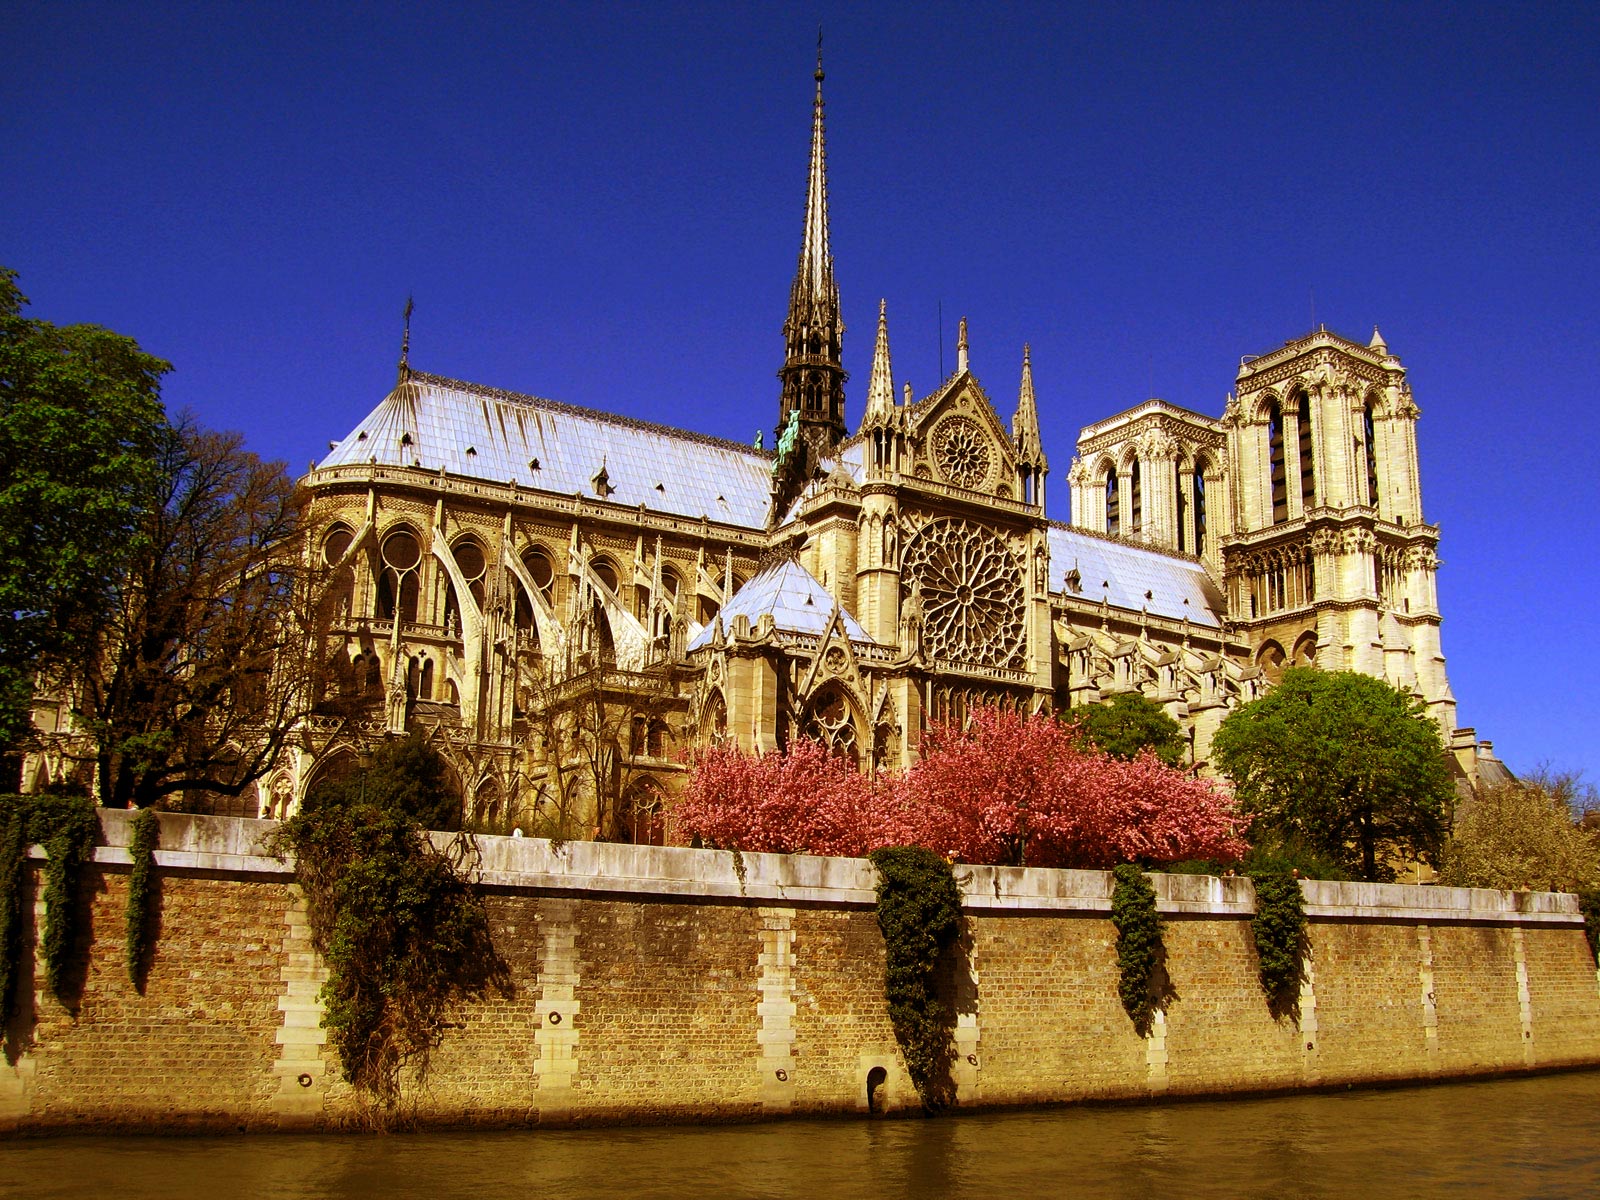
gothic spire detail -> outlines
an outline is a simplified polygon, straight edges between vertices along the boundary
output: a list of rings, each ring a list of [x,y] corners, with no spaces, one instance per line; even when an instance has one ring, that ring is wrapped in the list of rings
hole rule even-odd
[[[843,322],[829,241],[822,61],[819,39],[805,218],[798,264],[784,327],[786,358],[779,375],[782,385],[777,434],[780,453],[774,468],[773,507],[768,520],[775,520],[817,473],[822,459],[831,455],[845,435],[844,386],[847,376],[842,365]]]
[[[886,301],[881,299],[876,339],[863,421],[864,425],[873,419],[892,416],[895,407],[886,313]]]
[[[838,300],[829,241],[827,202],[826,161],[821,33],[819,29],[817,65],[814,75],[816,86],[814,102],[805,222],[795,288],[796,297],[810,300],[812,304],[831,300],[836,311]]]
[[[1025,343],[1018,405],[1012,421],[1012,434],[1020,457],[1031,460],[1039,458],[1042,453],[1037,407],[1031,361],[1030,347]]]

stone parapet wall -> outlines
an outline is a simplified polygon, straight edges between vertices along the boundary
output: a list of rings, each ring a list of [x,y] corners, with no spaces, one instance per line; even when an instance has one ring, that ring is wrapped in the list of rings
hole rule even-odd
[[[1311,953],[1297,1020],[1272,1018],[1257,984],[1249,879],[1154,875],[1174,997],[1142,1039],[1119,1007],[1109,873],[960,866],[967,919],[955,989],[958,1102],[969,1107],[1280,1090],[1600,1064],[1600,987],[1573,896],[1304,881]],[[915,1106],[883,1003],[883,945],[874,914],[876,873],[866,861],[480,837],[481,874],[498,948],[511,969],[514,992],[468,1006],[405,1103],[421,1124],[470,1126],[724,1119],[867,1110],[869,1076],[880,1069],[884,1108]],[[361,1106],[325,1054],[317,992],[326,973],[313,951],[292,869],[263,851],[270,822],[163,814],[157,859],[161,924],[143,994],[130,983],[122,960],[129,814],[108,811],[79,912],[84,935],[65,1005],[47,990],[32,944],[43,918],[37,861],[29,865],[34,917],[25,947],[21,1010],[8,1026],[0,1076],[0,1129],[302,1128],[360,1123]]]

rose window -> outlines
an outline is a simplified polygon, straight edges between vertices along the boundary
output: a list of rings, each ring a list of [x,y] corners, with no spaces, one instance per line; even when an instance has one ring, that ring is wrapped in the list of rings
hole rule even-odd
[[[1023,570],[1002,540],[991,531],[962,519],[935,520],[917,538],[906,554],[906,572],[920,585],[924,644],[933,658],[1005,668],[1021,667],[1025,632]]]
[[[821,743],[832,754],[858,763],[857,733],[852,720],[850,705],[841,689],[830,685],[817,694],[810,707],[810,715],[805,725],[805,736]]]
[[[986,440],[976,422],[967,417],[953,417],[940,425],[936,435],[936,456],[941,472],[948,481],[965,488],[976,489],[983,485],[990,473],[991,455]]]

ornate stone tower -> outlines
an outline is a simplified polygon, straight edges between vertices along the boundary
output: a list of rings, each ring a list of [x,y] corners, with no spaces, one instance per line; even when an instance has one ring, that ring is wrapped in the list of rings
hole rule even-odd
[[[845,435],[844,387],[847,377],[842,365],[843,322],[829,241],[824,127],[823,72],[819,41],[805,220],[796,276],[792,285],[788,313],[783,329],[786,345],[785,363],[778,375],[782,383],[777,433],[779,450],[773,479],[773,520],[777,518],[814,474],[821,459],[831,454]]]
[[[1376,332],[1366,347],[1320,329],[1267,355],[1244,360],[1222,421],[1228,444],[1232,536],[1224,545],[1224,582],[1230,614],[1256,647],[1256,662],[1270,677],[1288,661],[1363,671],[1420,694],[1447,736],[1455,727],[1455,703],[1446,680],[1436,588],[1438,528],[1423,522],[1415,433],[1418,414],[1403,367]]]

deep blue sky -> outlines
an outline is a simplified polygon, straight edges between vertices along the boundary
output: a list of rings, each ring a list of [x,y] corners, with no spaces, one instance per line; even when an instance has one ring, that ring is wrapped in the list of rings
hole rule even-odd
[[[938,6],[520,7],[387,5],[340,16],[328,6],[101,6],[12,2],[0,110],[0,261],[19,270],[35,316],[113,326],[176,364],[165,396],[299,470],[357,423],[392,384],[404,298],[416,294],[412,362],[435,372],[746,439],[775,420],[783,315],[800,236],[816,24],[825,23],[833,247],[845,306],[850,422],[864,399],[878,297],[888,298],[896,378],[925,392],[939,380],[938,311],[943,308],[949,370],[957,317],[970,316],[973,368],[1009,417],[1025,340],[1032,343],[1057,518],[1068,516],[1067,470],[1077,427],[1153,395],[1218,415],[1242,354],[1262,353],[1318,323],[1364,341],[1376,323],[1408,368],[1420,406],[1425,514],[1442,527],[1444,642],[1460,712],[1519,771],[1546,761],[1600,778],[1600,674],[1595,656],[1600,247],[1600,9],[1595,6]]]

